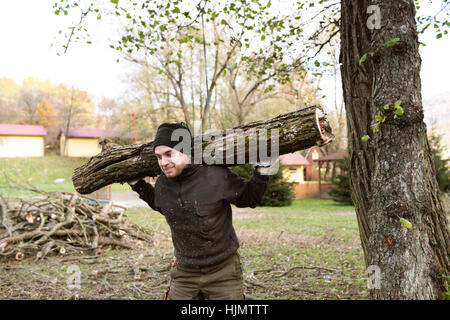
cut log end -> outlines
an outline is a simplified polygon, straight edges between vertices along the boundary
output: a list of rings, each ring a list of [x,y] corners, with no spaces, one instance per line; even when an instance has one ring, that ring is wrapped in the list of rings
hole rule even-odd
[[[19,261],[23,260],[25,256],[24,253],[20,252],[17,252],[15,256],[15,259]]]
[[[315,111],[316,119],[316,124],[319,131],[320,137],[319,141],[318,139],[317,141],[317,145],[319,146],[323,146],[333,141],[334,137],[335,136],[331,133],[331,129],[328,122],[326,118],[326,115],[321,108],[317,108]]]

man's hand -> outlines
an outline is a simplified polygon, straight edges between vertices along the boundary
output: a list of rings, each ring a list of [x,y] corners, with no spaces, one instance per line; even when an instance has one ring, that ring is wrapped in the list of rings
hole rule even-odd
[[[264,175],[273,175],[277,173],[279,168],[279,159],[277,158],[276,160],[272,160],[268,161],[260,162],[253,164],[253,167],[257,170],[259,174]]]

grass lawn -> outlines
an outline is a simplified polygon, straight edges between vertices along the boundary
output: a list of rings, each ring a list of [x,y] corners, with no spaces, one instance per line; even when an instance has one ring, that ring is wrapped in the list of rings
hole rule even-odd
[[[10,181],[22,184],[30,184],[39,189],[45,191],[62,191],[73,192],[74,190],[71,178],[74,169],[87,162],[89,158],[76,158],[62,157],[53,153],[44,157],[28,158],[0,158],[0,193],[6,195],[19,195],[24,193],[8,186],[7,185],[7,176]],[[127,186],[116,183],[112,185],[112,191],[127,191],[131,189]],[[55,179],[64,179],[63,183],[56,183]]]

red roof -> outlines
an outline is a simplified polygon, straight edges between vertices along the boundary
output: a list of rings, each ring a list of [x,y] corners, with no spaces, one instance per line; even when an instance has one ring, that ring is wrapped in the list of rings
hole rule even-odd
[[[46,136],[47,134],[46,129],[41,125],[26,125],[4,124],[0,124],[0,135],[4,135],[25,136]]]
[[[305,166],[310,165],[312,164],[304,157],[298,152],[294,152],[296,153],[292,153],[281,155],[279,158],[281,166],[282,165],[301,165]]]
[[[67,137],[89,138],[97,138],[104,137],[106,132],[105,130],[99,129],[76,128],[75,128],[70,128]],[[61,128],[62,134],[65,135],[66,130],[65,128]]]

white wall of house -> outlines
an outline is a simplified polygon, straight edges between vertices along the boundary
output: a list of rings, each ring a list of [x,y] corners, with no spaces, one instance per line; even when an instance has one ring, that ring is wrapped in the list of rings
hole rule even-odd
[[[67,141],[66,148],[64,156],[73,157],[91,157],[101,152],[101,147],[99,144],[100,138],[75,138],[69,137]],[[61,156],[63,151],[65,138],[66,137],[62,136],[60,142]]]
[[[0,157],[44,157],[44,137],[40,136],[0,136]]]

